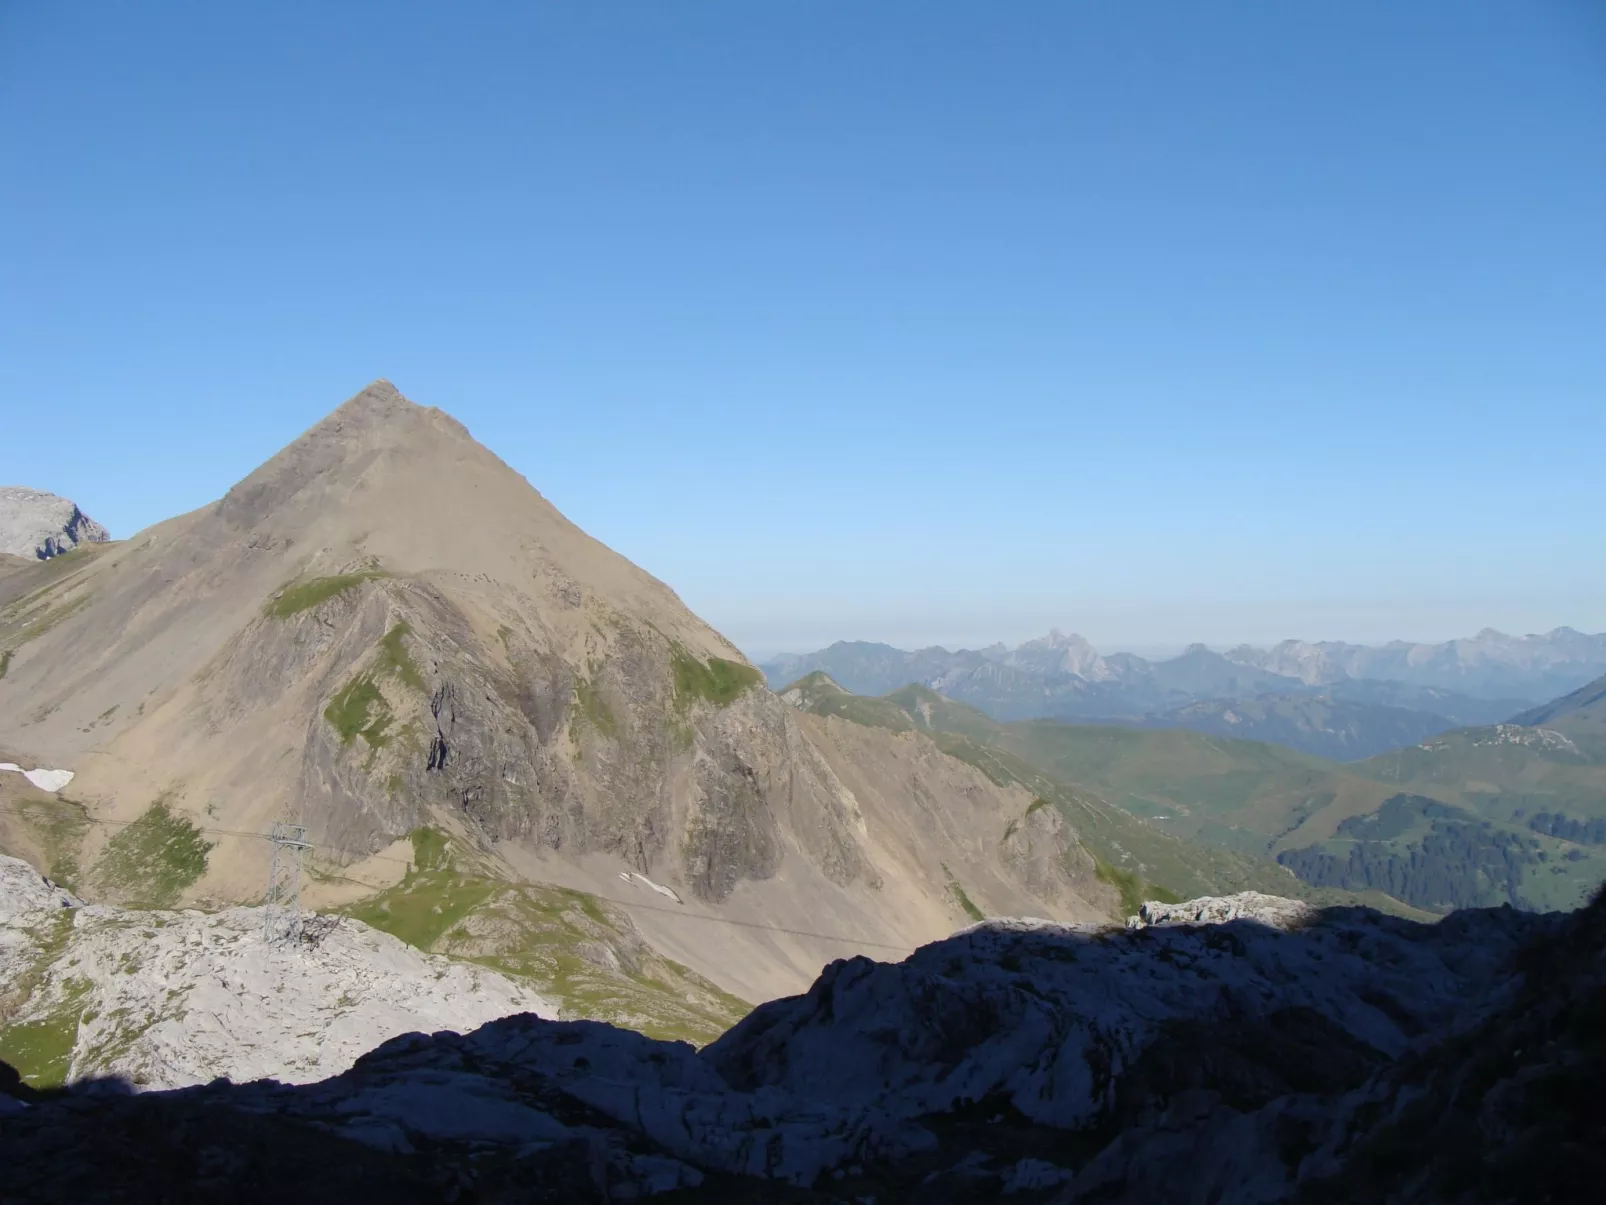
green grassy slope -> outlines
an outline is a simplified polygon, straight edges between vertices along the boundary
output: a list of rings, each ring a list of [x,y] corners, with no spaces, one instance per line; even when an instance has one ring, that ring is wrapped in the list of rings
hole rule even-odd
[[[1559,731],[1577,740],[1586,741],[1594,745],[1596,760],[1606,760],[1606,708],[1606,675],[1556,700],[1512,718],[1512,722],[1521,725],[1546,727]]]
[[[1471,858],[1492,864],[1499,846],[1501,865],[1491,873],[1492,885],[1482,898],[1495,903],[1507,898],[1521,906],[1545,909],[1578,907],[1594,887],[1606,879],[1606,758],[1591,740],[1587,715],[1573,735],[1557,728],[1523,728],[1510,725],[1458,730],[1428,742],[1359,763],[1354,769],[1399,792],[1452,804],[1470,815],[1484,835],[1445,822],[1435,825],[1434,837],[1457,847],[1463,861]],[[1420,857],[1424,844],[1420,839],[1412,845]],[[1500,883],[1510,885],[1502,896]]]
[[[1373,810],[1392,792],[1373,779],[1351,773],[1342,765],[1263,743],[1226,739],[1184,730],[1152,730],[1082,725],[1046,720],[1000,723],[921,687],[908,687],[873,703],[895,703],[923,729],[963,736],[991,750],[1007,753],[1059,781],[1086,789],[1129,814],[1161,826],[1170,834],[1263,858],[1275,852],[1297,833],[1301,843],[1329,836],[1347,817]]]
[[[1606,760],[1599,759],[1585,743],[1572,738],[1563,743],[1543,731],[1503,727],[1458,730],[1421,745],[1389,753],[1357,764],[1355,770],[1395,789],[1407,789],[1465,806],[1485,818],[1501,822],[1525,819],[1540,811],[1559,812],[1589,819],[1606,818]]]
[[[427,827],[413,832],[414,861],[401,883],[344,909],[352,916],[424,950],[483,965],[526,980],[560,1005],[564,1016],[602,1020],[660,1038],[706,1044],[748,1013],[751,1007],[685,967],[657,954],[637,935],[625,914],[585,893],[546,885],[512,884],[491,875],[439,831]]]
[[[1167,893],[1185,898],[1247,890],[1315,898],[1293,874],[1261,853],[1185,839],[1158,822],[1143,819],[1019,752],[1017,737],[1023,725],[998,723],[977,710],[919,686],[909,686],[877,700],[839,691],[814,694],[807,709],[868,725],[898,730],[921,729],[945,752],[976,767],[997,783],[1020,785],[1059,809],[1077,832],[1080,839],[1127,895],[1145,894],[1149,899]]]
[[[1431,912],[1508,902],[1537,909],[1576,907],[1606,874],[1606,846],[1592,822],[1606,819],[1606,771],[1586,739],[1524,736],[1510,728],[1458,730],[1421,745],[1360,763],[1340,764],[1271,745],[1184,731],[1103,727],[1042,720],[1002,723],[923,687],[909,686],[877,700],[834,693],[810,708],[886,727],[914,726],[931,734],[944,749],[1003,781],[1017,781],[1060,806],[1099,856],[1186,895],[1251,888],[1324,900],[1361,900],[1396,911]]]

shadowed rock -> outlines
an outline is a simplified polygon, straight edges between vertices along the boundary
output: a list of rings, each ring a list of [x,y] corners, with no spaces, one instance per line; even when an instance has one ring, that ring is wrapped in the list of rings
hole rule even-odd
[[[405,1035],[384,1044],[341,1076],[312,1085],[221,1085],[127,1099],[82,1094],[15,1112],[0,1127],[0,1149],[21,1200],[97,1199],[95,1176],[116,1153],[120,1199],[155,1200],[202,1156],[254,1168],[265,1146],[316,1132],[316,1146],[387,1183],[452,1184],[431,1199],[606,1201],[663,1193],[666,1200],[956,1202],[1010,1197],[1026,1201],[1175,1202],[1573,1200],[1601,1165],[1606,1119],[1584,1089],[1604,1071],[1597,1019],[1606,994],[1606,903],[1574,915],[1531,916],[1505,909],[1465,913],[1425,926],[1354,908],[1311,913],[1293,930],[1246,919],[1100,930],[1021,921],[983,923],[891,965],[855,959],[832,964],[807,994],[767,1005],[703,1052],[599,1025],[509,1017],[468,1034]],[[305,1201],[334,1201],[349,1184],[307,1185]],[[125,1137],[161,1126],[160,1151],[139,1148]],[[1523,1193],[1522,1171],[1549,1196]]]

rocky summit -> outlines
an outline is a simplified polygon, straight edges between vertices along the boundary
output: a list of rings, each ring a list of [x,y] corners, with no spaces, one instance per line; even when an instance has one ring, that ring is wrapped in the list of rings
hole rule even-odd
[[[25,1103],[0,1125],[0,1150],[16,1200],[154,1199],[180,1188],[189,1200],[265,1200],[288,1189],[309,1203],[381,1192],[386,1200],[609,1201],[660,1195],[665,1201],[1179,1202],[1571,1200],[1606,1169],[1606,1116],[1583,1089],[1605,1071],[1598,1024],[1606,997],[1606,902],[1572,916],[1472,910],[1427,926],[1360,909],[1310,910],[1265,896],[1194,902],[1123,929],[1013,920],[976,925],[892,965],[857,959],[834,962],[805,995],[769,1003],[703,1051],[592,1023],[509,1016],[464,1034],[408,1034],[386,1042],[341,1075],[312,1084],[223,1084],[127,1097],[77,1091]],[[287,1147],[317,1159],[318,1172],[277,1165]]]
[[[23,487],[0,487],[0,553],[31,559],[47,559],[70,551],[82,544],[106,542],[111,538],[105,528],[82,513],[73,502],[46,492]]]

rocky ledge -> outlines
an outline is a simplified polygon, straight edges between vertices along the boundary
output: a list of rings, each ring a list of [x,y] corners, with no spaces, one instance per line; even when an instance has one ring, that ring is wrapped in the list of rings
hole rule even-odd
[[[664,1193],[667,1200],[895,1202],[1023,1201],[1174,1202],[1571,1200],[1606,1170],[1606,1117],[1598,1103],[1606,1012],[1606,903],[1570,916],[1472,910],[1426,926],[1359,909],[1306,910],[1291,901],[1239,897],[1154,909],[1130,930],[1002,920],[976,926],[891,965],[860,958],[831,964],[807,994],[767,1004],[703,1051],[592,1023],[505,1017],[467,1034],[411,1034],[390,1040],[335,1078],[300,1086],[264,1081],[131,1096],[75,1091],[0,1120],[0,1156],[19,1200],[92,1200],[113,1171],[122,1199],[157,1199],[180,1188],[193,1200],[234,1200],[255,1178],[309,1202],[342,1200],[607,1201]],[[287,1145],[303,1153],[289,1171]]]

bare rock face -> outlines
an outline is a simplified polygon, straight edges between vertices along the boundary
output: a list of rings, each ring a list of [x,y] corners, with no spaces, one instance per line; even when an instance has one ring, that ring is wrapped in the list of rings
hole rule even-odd
[[[105,528],[82,513],[73,502],[49,493],[24,487],[0,487],[0,552],[30,558],[47,559],[69,551],[83,543],[106,542],[111,538]]]
[[[1041,801],[1034,801],[1020,818],[1007,826],[1001,850],[1003,860],[1023,886],[1038,898],[1063,904],[1075,898],[1106,903],[1112,908],[1118,903],[1116,890],[1098,882],[1094,857],[1077,842],[1076,834],[1059,810]]]
[[[27,912],[47,911],[80,906],[82,902],[70,892],[41,876],[27,862],[0,854],[0,922]]]
[[[515,1012],[554,1017],[557,1007],[517,982],[488,969],[428,955],[350,918],[308,916],[299,941],[273,946],[264,941],[262,909],[240,908],[210,914],[193,911],[137,911],[82,904],[17,859],[0,857],[0,1032],[9,1057],[34,1060],[20,1071],[37,1078],[75,1081],[112,1075],[141,1088],[178,1088],[222,1078],[305,1082],[341,1073],[365,1052],[396,1034],[417,1030],[467,1030]]]

